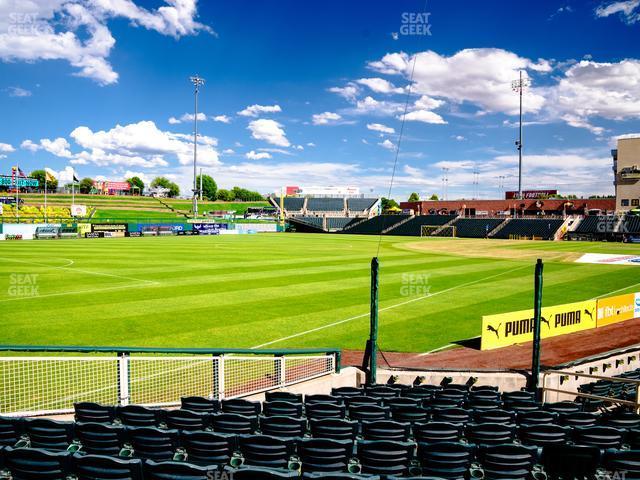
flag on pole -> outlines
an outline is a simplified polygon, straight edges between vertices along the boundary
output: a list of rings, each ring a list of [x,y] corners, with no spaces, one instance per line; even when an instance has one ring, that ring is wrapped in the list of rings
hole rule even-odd
[[[74,171],[73,176],[73,182],[79,182],[79,180],[76,176]]]
[[[20,177],[27,178],[26,174],[18,167],[17,168],[18,174]]]
[[[45,169],[45,178],[47,182],[51,182],[55,181],[55,178],[50,172]]]

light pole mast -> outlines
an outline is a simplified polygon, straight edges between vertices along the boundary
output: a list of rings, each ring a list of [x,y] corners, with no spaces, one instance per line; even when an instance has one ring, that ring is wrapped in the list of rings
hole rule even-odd
[[[519,157],[518,190],[518,198],[522,200],[522,150],[523,146],[522,142],[523,126],[523,108],[522,110],[523,102],[523,92],[525,88],[529,86],[530,82],[527,78],[523,78],[521,69],[519,75],[519,79],[512,82],[512,89],[519,94],[519,137],[516,143]]]
[[[197,75],[190,77],[190,81],[194,84],[194,147],[193,170],[193,199],[192,210],[194,218],[198,216],[198,198],[197,171],[197,135],[198,137],[197,128],[198,104],[198,95],[200,86],[204,85],[205,80]]]

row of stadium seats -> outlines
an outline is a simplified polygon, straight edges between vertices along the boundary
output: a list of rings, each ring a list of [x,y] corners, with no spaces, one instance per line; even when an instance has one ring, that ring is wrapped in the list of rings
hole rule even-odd
[[[455,216],[443,215],[421,215],[410,219],[410,220],[391,229],[388,233],[389,235],[410,236],[422,236],[422,226],[441,226],[449,222],[455,218]]]
[[[351,215],[355,215],[364,213],[370,210],[377,202],[378,198],[334,198],[312,197],[307,198],[301,197],[285,197],[283,201],[284,208],[289,214],[302,213],[305,211],[309,213],[343,213],[347,212]],[[272,202],[276,207],[280,207],[280,197],[273,197]]]
[[[455,236],[462,238],[486,238],[495,229],[504,222],[504,219],[476,218],[459,218],[452,224],[455,228]]]
[[[355,234],[363,234],[376,235],[382,233],[382,231],[387,229],[409,218],[409,215],[379,215],[362,222],[355,223],[352,227],[344,229],[344,233]]]
[[[565,221],[561,219],[512,219],[492,237],[495,238],[505,239],[514,238],[538,238],[548,240],[553,239],[558,230]]]

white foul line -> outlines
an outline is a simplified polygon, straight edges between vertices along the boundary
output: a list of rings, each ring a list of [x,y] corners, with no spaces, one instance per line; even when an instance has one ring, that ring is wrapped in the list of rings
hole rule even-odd
[[[485,281],[509,273],[525,268],[530,268],[530,265],[524,265],[513,269],[470,282],[452,287],[432,294],[428,294],[424,296],[418,297],[393,305],[379,309],[379,312],[383,312],[402,306],[449,292],[461,288]],[[342,320],[291,335],[252,347],[250,349],[259,349],[270,345],[302,336],[339,325],[345,323],[361,318],[369,316],[369,312],[358,315]]]

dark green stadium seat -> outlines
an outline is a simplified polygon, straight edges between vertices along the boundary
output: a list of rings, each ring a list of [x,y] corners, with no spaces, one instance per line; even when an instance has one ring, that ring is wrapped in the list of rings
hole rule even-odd
[[[567,443],[570,438],[571,432],[571,428],[553,424],[522,425],[519,430],[519,437],[522,443],[526,445],[530,445],[538,447],[543,447],[547,445],[559,445]]]
[[[304,439],[298,442],[298,451],[302,465],[302,472],[346,472],[352,453],[354,443],[350,440],[337,440],[325,438],[314,438],[310,439]]]
[[[221,409],[223,413],[231,413],[244,415],[251,416],[255,415],[259,415],[261,411],[261,403],[256,401],[251,401],[243,399],[231,399],[229,400],[222,400],[221,405]]]
[[[380,398],[366,395],[357,395],[359,396],[344,397],[344,404],[348,407],[355,405],[376,405],[381,406],[384,404],[384,400]]]
[[[66,450],[74,439],[74,422],[60,421],[43,418],[28,418],[24,420],[24,428],[29,440],[29,446],[33,448],[40,448],[50,450]]]
[[[503,423],[510,424],[515,423],[516,413],[505,410],[499,409],[492,409],[490,410],[474,410],[472,414],[473,420],[476,423]]]
[[[295,451],[295,440],[280,438],[264,435],[242,435],[238,437],[238,446],[244,460],[244,465],[251,466],[286,469],[290,459]]]
[[[254,467],[244,467],[237,469],[230,469],[228,470],[231,475],[229,478],[236,480],[277,480],[281,479],[294,478],[298,477],[297,472],[292,472],[282,469],[278,469]]]
[[[518,412],[516,418],[519,425],[546,424],[552,424],[556,422],[558,414],[552,412],[540,410],[535,410],[531,411]]]
[[[164,417],[164,421],[169,429],[186,430],[192,431],[197,430],[203,430],[208,427],[209,423],[210,415],[205,413],[194,412],[189,410],[179,409],[167,411]]]
[[[257,417],[230,413],[222,413],[211,416],[211,422],[214,432],[219,433],[233,434],[237,435],[242,434],[252,434],[258,429],[258,421]]]
[[[125,425],[135,427],[155,427],[161,422],[164,412],[162,411],[148,408],[138,405],[129,405],[125,406],[120,406],[116,407],[116,417]]]
[[[598,420],[598,416],[594,413],[586,412],[578,412],[576,413],[560,414],[558,418],[558,423],[562,425],[573,427],[580,426],[595,426]]]
[[[410,434],[410,424],[387,420],[379,420],[375,421],[364,421],[361,425],[362,435],[365,440],[386,440],[399,441],[403,442],[408,441]]]
[[[318,394],[313,394],[311,395],[305,395],[304,400],[305,404],[316,403],[331,403],[339,405],[344,403],[344,397],[337,397],[332,395]]]
[[[181,397],[181,409],[188,410],[201,413],[207,413],[211,414],[220,411],[220,403],[218,400],[210,399],[202,397],[190,396],[192,397]]]
[[[80,402],[74,403],[75,421],[80,422],[110,423],[114,421],[115,417],[115,407],[91,402]]]
[[[417,456],[423,475],[454,480],[462,480],[468,478],[468,471],[474,457],[474,446],[457,442],[448,442],[426,443],[418,442]]]
[[[567,401],[561,401],[563,402],[547,403],[543,405],[543,409],[552,412],[559,413],[574,413],[582,411],[582,405],[575,402]]]
[[[23,419],[21,418],[0,416],[0,448],[4,446],[14,446],[19,440],[24,430]]]
[[[609,450],[604,453],[604,457],[602,462],[604,469],[608,472],[624,472],[624,478],[630,480],[636,480],[640,478],[640,450],[613,451]]]
[[[344,405],[340,405],[325,403],[312,403],[310,404],[305,404],[305,411],[306,415],[309,419],[330,418],[345,418],[346,407]]]
[[[268,402],[278,401],[282,401],[290,403],[299,404],[303,403],[303,398],[301,394],[295,394],[290,392],[282,391],[269,391],[265,393],[265,400]]]
[[[307,421],[303,418],[284,416],[272,416],[268,417],[260,417],[260,430],[265,435],[280,437],[302,437],[305,435],[307,428]]]
[[[414,444],[410,442],[377,441],[370,441],[364,440],[358,442],[356,447],[357,455],[362,467],[362,473],[380,475],[389,475],[404,476],[408,474],[411,461],[413,457]]]
[[[303,414],[303,410],[304,406],[300,403],[293,403],[285,401],[268,401],[263,403],[262,407],[264,416],[282,416],[301,417]]]
[[[67,476],[71,471],[71,455],[69,452],[57,451],[57,452],[34,448],[18,448],[6,447],[1,451],[3,467],[10,472],[13,480],[65,480]]]
[[[222,434],[206,431],[197,431],[195,432],[182,432],[180,435],[180,445],[185,451],[189,463],[200,465],[214,465],[223,466],[228,464],[236,445],[236,437],[233,435]]]
[[[472,411],[461,408],[457,408],[435,409],[431,409],[432,419],[437,422],[445,422],[459,424],[464,424],[469,423]]]
[[[392,419],[399,422],[414,423],[426,423],[430,417],[429,410],[419,406],[391,406],[391,413]]]
[[[534,447],[529,447],[521,445],[507,444],[480,448],[478,452],[478,458],[482,466],[485,480],[527,480],[531,478],[534,465],[537,459],[537,449]]]
[[[444,422],[429,422],[425,424],[418,424],[414,425],[413,430],[416,441],[422,443],[454,442],[458,442],[462,436],[463,425]]]
[[[585,478],[590,479],[594,477],[600,461],[600,448],[593,446],[563,445],[552,445],[543,448],[542,459],[542,463],[545,471],[550,478],[565,478],[570,479]]]
[[[132,459],[116,458],[112,456],[96,455],[82,455],[76,454],[72,456],[73,472],[78,480],[94,480],[98,479],[119,480],[143,480],[142,460],[138,459]]]
[[[390,409],[387,407],[382,407],[377,405],[357,404],[349,407],[349,420],[361,421],[382,420],[390,418]]]
[[[348,440],[352,442],[354,441],[358,433],[358,424],[356,421],[352,421],[335,418],[323,418],[321,419],[310,419],[309,424],[310,432],[314,438],[326,438],[340,440]]]
[[[331,394],[332,396],[343,397],[359,396],[364,395],[364,390],[359,388],[353,387],[339,387],[337,388],[333,388]]]
[[[575,427],[573,431],[573,439],[576,445],[580,445],[595,446],[601,449],[616,448],[620,448],[622,444],[624,432],[623,430],[610,427],[598,426],[592,426],[590,427]]]
[[[490,446],[507,443],[511,443],[515,438],[516,426],[511,424],[486,423],[478,424],[472,424],[467,425],[465,429],[465,436],[468,441],[477,445],[486,445]]]
[[[210,480],[215,479],[216,469],[211,467],[197,466],[189,463],[169,461],[163,462],[158,462],[146,460],[143,465],[145,480]]]
[[[179,444],[178,439],[179,434],[178,430],[169,430],[152,427],[131,427],[127,429],[126,433],[133,450],[133,455],[135,458],[148,459],[156,461],[168,461],[172,459]]]
[[[96,455],[117,456],[125,443],[125,429],[123,426],[100,423],[78,423],[75,427],[75,434],[76,440],[80,442],[82,452]]]

